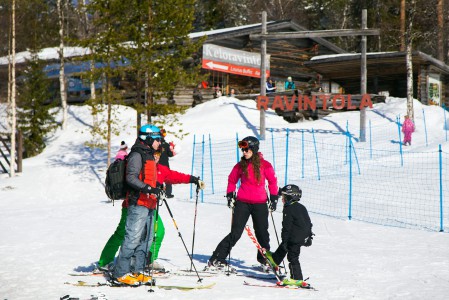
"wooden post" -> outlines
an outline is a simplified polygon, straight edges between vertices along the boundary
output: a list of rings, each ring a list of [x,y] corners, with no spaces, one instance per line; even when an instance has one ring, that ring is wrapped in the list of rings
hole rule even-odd
[[[261,97],[266,95],[266,90],[265,86],[266,80],[266,43],[267,43],[265,38],[262,38],[261,43],[261,68],[260,93]],[[265,111],[262,107],[260,110],[260,137],[259,135],[260,140],[265,140]],[[263,10],[262,15],[262,34],[266,34],[267,32],[267,12]]]
[[[367,85],[367,64],[366,57],[367,39],[367,35],[362,35],[361,44],[361,92],[362,98],[365,93],[366,95]],[[362,108],[360,111],[360,131],[359,142],[366,142],[366,109]],[[367,10],[363,8],[362,13],[362,30],[367,28]]]
[[[23,136],[21,131],[18,131],[17,136],[18,136],[17,141],[17,147],[18,145],[17,154],[17,172],[21,173],[22,172],[22,168],[23,150]]]

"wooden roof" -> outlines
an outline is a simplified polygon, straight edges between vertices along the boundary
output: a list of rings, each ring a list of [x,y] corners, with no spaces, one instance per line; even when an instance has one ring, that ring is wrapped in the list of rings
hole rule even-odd
[[[361,58],[361,53],[335,55],[320,57],[316,57],[304,63],[306,67],[311,69],[322,75],[325,79],[329,79],[338,83],[350,92],[360,90]],[[378,82],[388,82],[392,83],[405,80],[406,70],[405,52],[388,52],[384,53],[367,53],[367,70],[368,84],[375,80]],[[419,71],[421,66],[431,66],[437,71],[445,75],[449,74],[449,66],[427,54],[417,51],[412,52],[413,70],[416,75]]]

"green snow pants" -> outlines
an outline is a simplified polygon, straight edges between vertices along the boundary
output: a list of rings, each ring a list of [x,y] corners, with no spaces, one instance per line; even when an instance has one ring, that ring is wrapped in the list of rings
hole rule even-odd
[[[115,256],[124,239],[125,233],[125,229],[127,214],[128,209],[122,207],[121,216],[119,223],[114,233],[109,239],[103,249],[98,263],[99,267],[103,267],[110,263],[114,261]],[[155,231],[155,240],[151,247],[150,251],[152,255],[150,262],[152,262],[158,258],[158,254],[165,234],[165,228],[160,215],[159,215],[156,222],[156,217],[153,218],[155,223],[154,225]],[[154,213],[156,214],[156,209]]]

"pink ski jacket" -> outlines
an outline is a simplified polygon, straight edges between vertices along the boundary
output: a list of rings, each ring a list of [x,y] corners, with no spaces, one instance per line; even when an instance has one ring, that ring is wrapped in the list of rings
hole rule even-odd
[[[415,127],[414,124],[411,119],[405,119],[402,126],[402,131],[404,134],[409,133],[411,133],[415,131]]]
[[[261,177],[258,183],[254,174],[252,163],[248,165],[248,176],[245,176],[239,162],[234,166],[228,177],[227,193],[235,191],[237,182],[241,179],[241,184],[237,194],[237,200],[247,203],[256,204],[266,203],[268,198],[265,188],[265,180],[268,180],[268,187],[270,194],[277,195],[278,191],[277,179],[272,165],[267,161],[263,159],[263,155],[259,151],[259,155],[261,159]]]

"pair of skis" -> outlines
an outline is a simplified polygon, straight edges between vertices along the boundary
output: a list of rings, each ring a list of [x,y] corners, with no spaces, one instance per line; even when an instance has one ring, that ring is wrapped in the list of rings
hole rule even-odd
[[[277,280],[276,285],[264,285],[248,283],[245,280],[244,285],[251,286],[267,287],[286,288],[295,289],[299,288],[304,289],[311,289],[316,290],[309,285],[306,287],[293,286],[289,285],[284,285],[282,281],[281,277],[276,266],[272,265],[270,261],[267,259],[266,254],[266,249],[265,249],[261,246],[252,232],[250,227],[246,224],[245,229],[248,235],[251,240],[255,245],[268,264],[269,267],[275,276]]]

